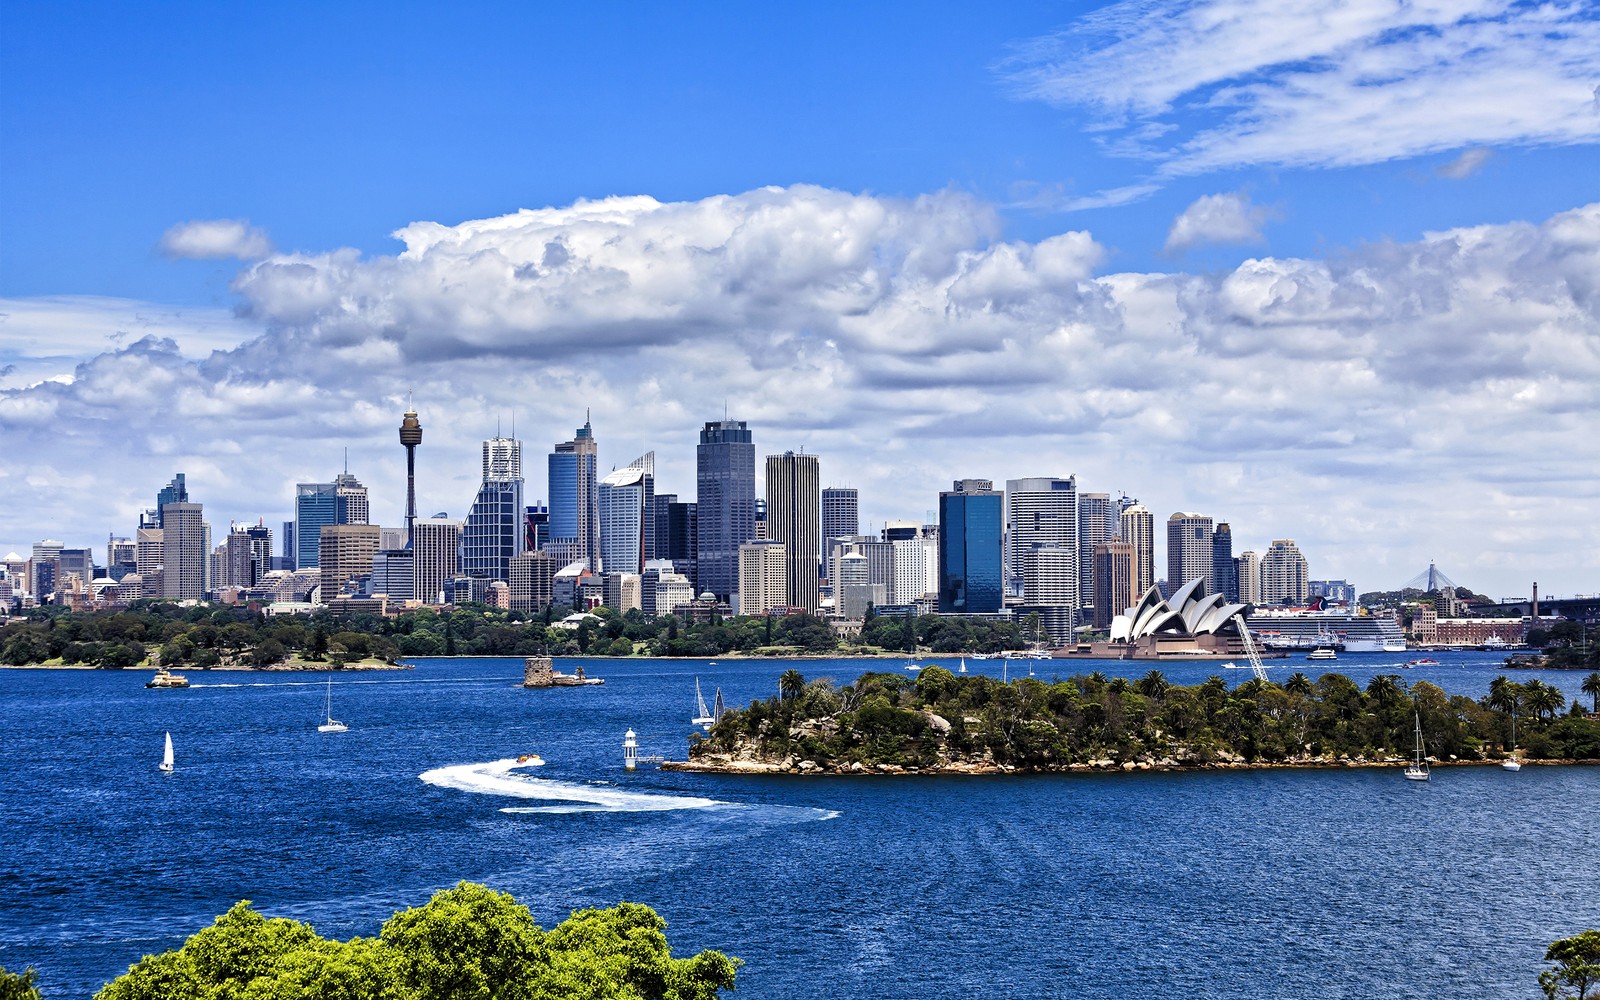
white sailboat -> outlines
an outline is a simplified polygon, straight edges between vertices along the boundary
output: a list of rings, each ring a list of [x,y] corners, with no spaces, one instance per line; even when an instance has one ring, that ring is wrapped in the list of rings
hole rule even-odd
[[[1415,739],[1414,762],[1406,768],[1404,776],[1407,780],[1426,781],[1430,779],[1430,771],[1424,755],[1424,747],[1419,714],[1414,713],[1415,723]]]
[[[327,684],[327,694],[325,704],[325,723],[318,726],[318,733],[332,733],[345,732],[349,729],[346,724],[334,719],[331,715],[331,672]]]
[[[166,773],[172,773],[174,770],[174,750],[170,732],[167,732],[165,738],[165,745],[163,759],[159,766],[159,770]]]
[[[1501,763],[1502,768],[1509,771],[1519,771],[1522,765],[1519,757],[1515,739],[1515,715],[1513,711],[1511,718],[1511,741],[1512,745],[1510,757]]]
[[[965,659],[966,658],[962,657],[959,667],[958,673],[962,674],[966,674],[968,671],[965,663]]]
[[[726,712],[722,694],[719,687],[715,692],[712,714],[714,720],[720,720]]]
[[[708,732],[717,719],[709,711],[703,696],[698,678],[697,677],[695,682],[696,690],[696,716],[690,721],[696,725],[700,725]]]

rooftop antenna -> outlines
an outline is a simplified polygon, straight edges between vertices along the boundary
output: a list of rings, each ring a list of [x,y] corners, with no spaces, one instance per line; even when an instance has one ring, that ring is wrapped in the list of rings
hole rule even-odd
[[[344,449],[344,473],[348,476],[348,448],[347,445]]]
[[[515,411],[513,408],[511,415],[511,420],[512,438],[515,439]]]

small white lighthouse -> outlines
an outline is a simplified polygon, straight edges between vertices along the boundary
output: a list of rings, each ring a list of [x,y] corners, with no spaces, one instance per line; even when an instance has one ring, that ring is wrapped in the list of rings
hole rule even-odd
[[[637,765],[637,742],[635,733],[631,728],[626,732],[623,746],[624,754],[624,765],[627,770],[635,770]]]

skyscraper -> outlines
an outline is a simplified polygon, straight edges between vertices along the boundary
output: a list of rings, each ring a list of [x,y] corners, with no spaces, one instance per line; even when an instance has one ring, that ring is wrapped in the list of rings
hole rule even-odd
[[[1215,588],[1214,593],[1223,595],[1230,604],[1238,602],[1238,585],[1233,555],[1231,527],[1227,522],[1220,522],[1215,527],[1213,534],[1213,562],[1212,581]]]
[[[731,604],[738,589],[738,547],[755,538],[755,452],[752,434],[744,421],[726,420],[704,423],[697,448],[697,588]]]
[[[1239,554],[1235,561],[1235,565],[1240,601],[1254,605],[1262,604],[1260,561],[1257,553],[1248,550]]]
[[[456,576],[458,568],[459,544],[462,532],[461,522],[445,517],[415,519],[413,526],[412,548],[414,556],[415,583],[413,589],[415,599],[431,604],[440,603],[445,582]]]
[[[163,562],[161,597],[172,600],[203,600],[206,592],[207,563],[210,555],[206,527],[203,521],[203,509],[200,503],[170,502],[160,508],[163,538],[162,558]]]
[[[1174,591],[1198,577],[1204,579],[1205,594],[1214,593],[1212,555],[1213,533],[1213,520],[1209,516],[1186,512],[1176,512],[1169,517],[1167,524],[1168,559],[1167,564],[1167,584]]]
[[[939,611],[944,614],[990,614],[999,612],[1003,603],[1003,567],[1002,550],[1004,494],[993,490],[991,480],[958,480],[952,491],[941,493],[939,499],[940,558],[939,575]]]
[[[550,536],[553,543],[566,543],[565,549],[593,570],[600,569],[600,538],[597,469],[597,443],[587,416],[585,424],[576,430],[573,440],[556,444],[548,458],[550,523]]]
[[[508,581],[510,559],[521,551],[524,528],[523,484],[520,442],[510,438],[496,437],[483,442],[483,479],[461,533],[458,571],[465,576],[485,580]]]
[[[369,503],[367,489],[346,469],[334,478],[335,493],[339,498],[342,517],[339,523],[346,524],[369,524]]]
[[[1020,592],[1025,604],[1075,608],[1084,602],[1080,587],[1080,510],[1075,477],[1036,477],[1008,481],[1005,495],[1008,566],[1013,592]],[[1038,548],[1065,550],[1066,556],[1057,554],[1043,561],[1035,561],[1032,574],[1025,572],[1024,562],[1029,552]]]
[[[365,524],[324,525],[320,530],[320,582],[322,603],[329,603],[339,596],[349,582],[361,577],[370,577],[379,548],[380,526]]]
[[[829,556],[828,543],[831,539],[853,537],[859,534],[859,497],[857,489],[846,487],[832,487],[821,490],[821,507],[822,557],[826,566]]]
[[[1097,629],[1108,629],[1115,615],[1124,614],[1141,596],[1133,590],[1136,582],[1134,546],[1125,541],[1110,541],[1096,545],[1093,556],[1095,573],[1094,624]]]
[[[294,537],[296,546],[295,563],[297,569],[311,569],[320,567],[319,549],[321,536],[320,531],[323,526],[345,523],[343,503],[336,483],[298,483],[296,489]]]
[[[791,605],[788,599],[788,569],[790,561],[783,542],[776,540],[756,540],[740,546],[740,580],[738,592],[739,604],[737,610],[740,615],[764,615],[775,609]]]
[[[1309,590],[1309,574],[1308,563],[1293,539],[1279,539],[1273,541],[1261,564],[1261,597],[1264,604],[1302,604],[1307,601]]]
[[[819,486],[819,466],[817,456],[787,452],[782,455],[767,456],[765,472],[769,538],[783,544],[785,552],[785,599],[788,606],[803,608],[813,613],[819,608],[819,581],[817,559],[821,538],[821,512]]]
[[[658,494],[655,501],[656,512],[655,553],[654,560],[670,560],[675,571],[685,577],[692,587],[698,577],[697,568],[698,531],[697,505],[693,502],[679,502],[675,494]],[[666,607],[662,613],[672,610]]]
[[[413,525],[416,518],[415,478],[415,449],[422,442],[423,432],[417,413],[408,408],[404,415],[399,431],[399,438],[407,454],[407,493],[405,513],[406,522],[404,543],[407,547],[411,546]]]
[[[654,452],[648,452],[623,468],[615,470],[604,477],[598,485],[598,513],[601,567],[605,573],[641,573],[648,549],[653,541],[654,475]]]
[[[1093,555],[1095,546],[1108,542],[1116,536],[1119,526],[1118,508],[1108,493],[1080,492],[1078,496],[1079,532],[1078,560],[1080,601],[1084,605],[1092,605],[1094,601],[1095,568]]]
[[[1143,505],[1136,502],[1122,506],[1119,518],[1119,531],[1121,539],[1134,547],[1134,569],[1137,595],[1142,596],[1154,583],[1153,530],[1153,514]]]
[[[162,516],[162,509],[166,504],[176,502],[187,502],[189,498],[186,487],[185,473],[177,473],[167,486],[158,491],[151,526],[158,528],[163,527]]]

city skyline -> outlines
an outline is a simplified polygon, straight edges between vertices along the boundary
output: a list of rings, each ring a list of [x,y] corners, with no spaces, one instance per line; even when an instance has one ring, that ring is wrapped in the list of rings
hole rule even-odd
[[[605,471],[654,449],[660,491],[693,494],[694,458],[679,444],[724,415],[750,422],[760,454],[819,454],[822,483],[859,487],[862,526],[928,516],[953,477],[1075,476],[1085,491],[1138,497],[1158,518],[1192,509],[1232,524],[1236,553],[1294,537],[1320,576],[1391,590],[1434,560],[1465,586],[1490,595],[1592,593],[1600,584],[1593,387],[1600,378],[1600,210],[1594,190],[1600,19],[1594,8],[1493,2],[1427,7],[1191,3],[978,10],[955,4],[718,15],[715,11],[503,11],[472,18],[374,17],[360,6],[309,16],[104,9],[94,18],[31,5],[0,10],[0,84],[7,93],[0,195],[0,552],[129,534],[155,479],[182,470],[209,512],[276,525],[291,517],[294,483],[327,483],[344,464],[371,491],[373,522],[403,525],[404,475],[393,430],[410,397],[428,432],[417,451],[418,513],[464,515],[479,481],[472,456],[506,415],[538,455],[592,409]],[[517,39],[569,39],[535,61]],[[529,499],[549,496],[530,461]],[[445,53],[486,52],[471,68]]]
[[[404,538],[405,513],[398,515],[395,527],[381,520],[368,521],[368,507],[371,501],[369,489],[350,470],[348,448],[343,451],[343,469],[325,483],[295,483],[288,509],[290,516],[284,523],[285,536],[273,538],[273,554],[286,553],[292,545],[296,554],[296,562],[315,569],[316,531],[311,531],[302,536],[297,532],[305,500],[327,494],[327,508],[310,527],[316,530],[322,523],[341,524],[348,523],[381,527]],[[1075,537],[1083,524],[1082,513],[1076,509],[1080,497],[1106,496],[1090,491],[1081,492],[1074,475],[1064,480],[1054,480],[1050,477],[1027,477],[1005,481],[999,495],[1004,499],[1006,512],[1002,518],[1002,527],[1008,530],[1004,549],[998,553],[1021,581],[1023,573],[1020,551],[1014,547],[1024,543],[1022,535],[1012,536],[1008,527],[1013,523],[1012,504],[1041,488],[1035,484],[1055,484],[1053,488],[1066,490],[1073,510],[1070,532]],[[502,437],[497,429],[495,437],[480,440],[481,458],[481,474],[492,478],[509,477],[506,481],[518,483],[523,500],[516,507],[548,511],[548,499],[540,498],[536,491],[524,485],[526,478],[521,461],[522,438]],[[1206,547],[1193,568],[1214,565],[1211,557],[1212,524],[1226,535],[1230,525],[1218,516],[1176,511],[1166,521],[1167,526],[1163,533],[1165,547],[1155,546],[1146,559],[1135,558],[1134,566],[1146,565],[1152,582],[1171,583],[1172,525],[1179,519],[1196,519],[1205,525],[1203,543]],[[707,421],[701,433],[702,445],[705,431],[711,428],[733,427],[750,439],[746,444],[761,461],[753,461],[752,506],[755,498],[767,496],[767,474],[774,461],[795,457],[794,453],[767,454],[760,443],[759,428],[750,428],[745,421]],[[170,482],[156,491],[156,505],[139,510],[136,528],[143,529],[148,524],[160,527],[160,512],[169,500],[188,496],[189,474],[180,470],[175,473]],[[125,536],[114,526],[88,542],[41,536],[24,545],[0,548],[24,557],[43,543],[73,546],[81,545],[89,550],[104,549],[109,540],[128,543],[136,534],[131,529]],[[923,517],[907,517],[906,512],[892,513],[874,525],[862,521],[862,531],[868,531],[871,537],[881,537],[888,525],[918,523],[937,528],[939,520],[937,506],[927,508]],[[462,504],[458,512],[442,509],[429,519],[432,523],[451,521],[460,524],[466,533],[481,501],[483,484],[479,484],[479,493]],[[652,451],[626,464],[619,464],[607,475],[599,478],[625,478],[630,482],[637,480],[641,470],[654,470],[656,454]],[[1285,539],[1254,539],[1247,533],[1245,543],[1235,547],[1233,554],[1248,554],[1259,560],[1264,559],[1272,547],[1281,544]],[[1121,541],[1127,541],[1126,533],[1134,531],[1136,549],[1140,539],[1151,532],[1154,526],[1136,525],[1131,528],[1124,518],[1121,523],[1108,528]],[[237,530],[242,530],[254,520],[277,524],[266,516],[238,517],[223,511],[222,519]],[[1122,512],[1147,511],[1147,506],[1137,498],[1123,494],[1111,506],[1121,506]],[[1070,560],[1075,576],[1081,571],[1084,559],[1095,543],[1079,543],[1075,547],[1079,553]],[[1320,570],[1309,577],[1302,571],[1301,579],[1317,578],[1338,581],[1349,579],[1349,574],[1341,575]],[[1358,579],[1355,584],[1359,592],[1400,589],[1402,584],[1370,586]],[[585,424],[579,430],[578,438],[593,441],[594,429],[586,414]],[[1080,602],[1086,605],[1091,603],[1087,590],[1074,599],[1046,602],[1068,605]],[[848,493],[855,499],[859,491],[852,487],[819,488],[820,495],[831,491]],[[1197,575],[1206,580],[1208,593],[1213,591],[1210,573],[1189,572],[1182,574],[1185,581]],[[829,538],[822,529],[823,508],[819,505],[815,511],[820,541]],[[349,504],[350,512],[359,511],[353,518],[346,513],[346,499],[353,496],[359,498],[359,509],[353,502]],[[400,477],[409,495],[401,503],[402,509],[409,499],[410,481],[407,474]],[[386,498],[379,496],[379,510],[394,505]],[[597,540],[597,551],[608,543],[602,531]],[[1562,597],[1545,586],[1544,593],[1550,597]],[[1514,598],[1520,596],[1513,592],[1506,595],[1489,594],[1489,596]],[[488,578],[506,578],[504,573],[488,573]],[[216,537],[219,545],[228,536],[224,531]],[[821,461],[819,456],[803,455],[814,463]],[[339,501],[336,512],[331,502],[336,493]],[[562,447],[572,444],[567,442],[550,455],[553,460]],[[208,528],[215,513],[206,513]],[[653,477],[646,471],[643,476],[653,483]],[[679,495],[671,494],[664,499],[676,500]],[[309,550],[303,547],[309,538],[312,544]],[[699,501],[689,498],[688,505],[693,506]],[[1317,553],[1319,567],[1325,557]],[[969,481],[981,485],[986,481],[973,479]],[[1436,570],[1431,559],[1427,570]],[[825,562],[821,565],[825,576],[828,568]],[[517,524],[519,536],[522,525],[519,517]],[[812,473],[818,482],[827,480]],[[965,481],[957,481],[958,489]],[[1111,519],[1119,519],[1114,511]],[[1147,512],[1142,517],[1152,519]],[[190,506],[201,507],[202,502]],[[1153,535],[1147,541],[1155,542]],[[935,505],[940,501],[936,494]],[[1295,540],[1287,539],[1292,546]]]

